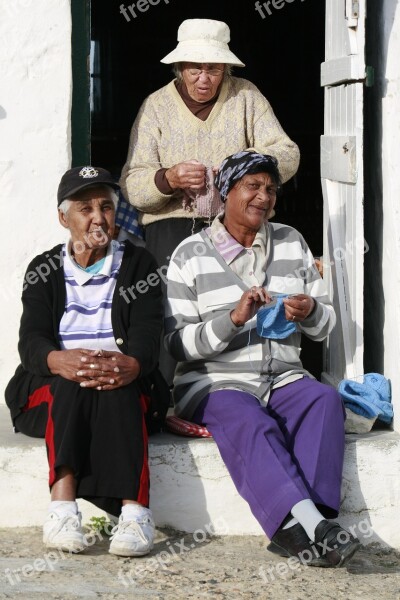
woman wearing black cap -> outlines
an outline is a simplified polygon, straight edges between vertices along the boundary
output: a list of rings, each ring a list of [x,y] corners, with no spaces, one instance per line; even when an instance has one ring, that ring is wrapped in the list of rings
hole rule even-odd
[[[144,393],[147,378],[155,370],[162,322],[162,306],[160,284],[153,276],[147,287],[142,285],[158,268],[148,251],[125,242],[113,241],[117,185],[107,170],[91,167],[79,167],[67,171],[61,179],[58,192],[59,222],[70,232],[70,240],[36,257],[29,265],[24,280],[22,299],[23,305],[19,343],[21,363],[5,392],[15,430],[36,437],[45,437],[50,471],[51,501],[43,532],[43,541],[47,547],[76,552],[84,549],[88,544],[81,527],[81,517],[76,502],[77,497],[85,498],[113,515],[121,516],[114,530],[109,552],[127,557],[147,554],[153,546],[154,524],[149,508],[149,479],[147,457],[147,435],[144,417],[147,399]]]

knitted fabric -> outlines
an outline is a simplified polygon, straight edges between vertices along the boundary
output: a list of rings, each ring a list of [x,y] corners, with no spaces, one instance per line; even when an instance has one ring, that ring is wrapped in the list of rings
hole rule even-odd
[[[183,206],[186,210],[191,211],[196,210],[198,216],[210,219],[223,210],[223,204],[219,193],[214,184],[214,173],[212,167],[208,167],[206,171],[206,184],[204,188],[198,191],[193,190],[185,190],[185,195],[183,201]]]
[[[338,390],[344,402],[345,406],[353,412],[367,418],[372,418],[376,417],[385,423],[390,424],[393,417],[393,407],[391,403],[391,388],[390,381],[386,379],[383,375],[376,373],[369,373],[363,376],[363,384],[352,380],[342,380],[338,386]]]
[[[259,309],[257,313],[257,332],[259,336],[271,339],[284,339],[296,331],[296,324],[287,320],[285,314],[285,307],[282,300],[288,295],[284,294],[278,296],[272,306],[266,306]]]

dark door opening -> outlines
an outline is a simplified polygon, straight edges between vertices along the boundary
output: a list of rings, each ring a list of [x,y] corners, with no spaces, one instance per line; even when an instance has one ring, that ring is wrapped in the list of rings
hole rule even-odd
[[[170,66],[159,63],[160,59],[176,46],[177,29],[183,20],[189,18],[210,18],[225,21],[231,29],[231,49],[247,66],[234,70],[234,75],[248,79],[256,85],[270,102],[283,128],[300,147],[301,163],[297,175],[284,186],[283,193],[277,203],[275,221],[287,223],[295,227],[303,234],[315,256],[321,256],[323,251],[322,210],[323,205],[320,181],[320,136],[323,131],[323,92],[320,86],[320,65],[324,58],[325,30],[325,3],[320,0],[295,0],[276,3],[281,9],[275,9],[273,3],[267,3],[270,13],[262,7],[263,19],[252,0],[236,0],[226,1],[204,0],[193,5],[186,0],[168,0],[131,2],[91,0],[91,70],[92,74],[91,95],[91,163],[110,169],[117,177],[126,159],[130,129],[139,108],[146,96],[169,82],[173,77]],[[320,346],[303,340],[303,363],[317,376],[322,369]],[[136,4],[147,9],[143,13],[137,9]]]

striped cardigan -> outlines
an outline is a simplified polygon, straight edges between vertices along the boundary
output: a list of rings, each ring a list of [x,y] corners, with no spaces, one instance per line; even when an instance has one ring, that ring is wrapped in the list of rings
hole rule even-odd
[[[168,271],[168,297],[165,326],[166,331],[165,342],[166,348],[178,362],[174,381],[175,413],[185,418],[190,418],[203,398],[211,391],[223,388],[234,388],[249,392],[265,404],[272,386],[282,384],[285,378],[294,374],[310,374],[305,371],[300,360],[300,348],[301,332],[316,341],[321,341],[330,333],[336,321],[334,311],[328,296],[325,285],[315,266],[312,255],[301,234],[292,227],[276,223],[268,223],[267,263],[264,286],[270,293],[305,294],[312,296],[317,304],[311,315],[301,323],[296,324],[297,332],[282,340],[273,340],[259,337],[256,332],[256,316],[242,327],[236,327],[230,317],[230,313],[236,305],[247,287],[228,265],[215,247],[206,230],[185,239],[176,249],[171,259]]]

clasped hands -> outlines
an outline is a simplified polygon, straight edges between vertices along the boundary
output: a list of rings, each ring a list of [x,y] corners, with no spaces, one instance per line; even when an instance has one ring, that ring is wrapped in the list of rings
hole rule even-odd
[[[242,296],[234,310],[232,310],[230,314],[232,322],[237,326],[242,326],[256,314],[257,310],[263,306],[268,305],[273,299],[263,287],[254,286],[242,294]],[[310,296],[303,294],[297,294],[283,298],[283,303],[285,307],[285,316],[287,320],[301,322],[307,318],[314,308],[315,304],[315,300]]]
[[[81,387],[88,388],[94,388],[100,391],[106,391],[115,389],[127,385],[136,379],[140,373],[140,363],[134,358],[118,352],[101,350],[74,349],[70,350],[54,351],[50,352],[47,358],[47,362],[51,373],[79,383]]]

